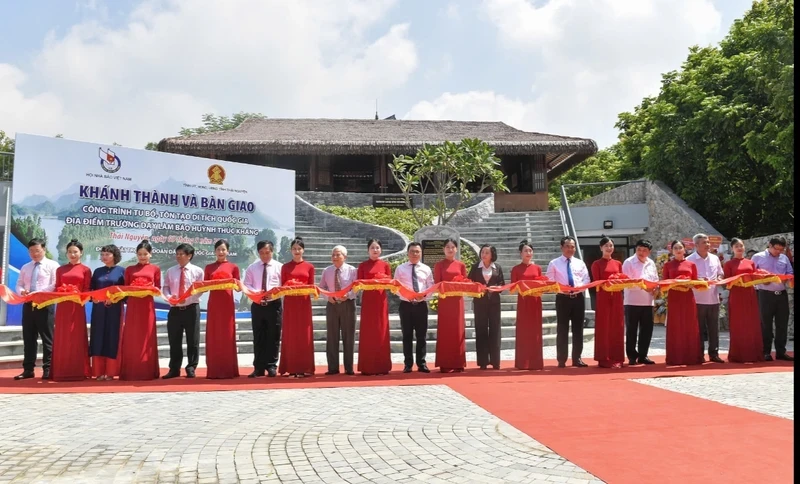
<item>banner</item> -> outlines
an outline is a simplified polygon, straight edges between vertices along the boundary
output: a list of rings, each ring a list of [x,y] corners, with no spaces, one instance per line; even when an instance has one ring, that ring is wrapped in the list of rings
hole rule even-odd
[[[229,261],[239,266],[243,278],[246,267],[257,259],[256,240],[272,240],[275,245],[275,256],[280,259],[282,249],[289,255],[288,243],[294,236],[294,217],[295,175],[293,171],[196,157],[22,134],[17,134],[16,142],[11,213],[8,219],[9,242],[6,255],[7,267],[5,285],[15,289],[20,266],[30,260],[26,245],[31,238],[38,237],[46,241],[47,256],[62,264],[66,263],[65,246],[72,239],[78,239],[84,247],[83,262],[93,270],[101,265],[99,250],[103,245],[116,244],[122,252],[122,267],[136,264],[135,248],[141,240],[148,239],[153,247],[152,262],[164,271],[175,264],[175,247],[181,243],[188,243],[195,247],[194,264],[202,267],[215,261],[214,243],[223,238],[230,244]],[[6,325],[18,325],[21,321],[21,307],[8,306]],[[241,308],[249,307],[247,298],[243,298]],[[200,302],[204,309],[207,297]],[[168,307],[162,300],[158,306]]]

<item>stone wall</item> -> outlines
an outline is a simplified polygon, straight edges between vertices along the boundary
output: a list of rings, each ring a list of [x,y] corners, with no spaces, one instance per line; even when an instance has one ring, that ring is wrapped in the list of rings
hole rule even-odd
[[[472,224],[480,221],[491,214],[495,213],[494,194],[488,194],[483,200],[466,208],[459,210],[448,223],[448,225],[455,226],[462,226]]]
[[[333,232],[345,233],[352,237],[363,237],[365,241],[374,237],[380,238],[384,246],[385,255],[381,258],[388,259],[398,253],[404,254],[409,240],[404,234],[392,228],[369,224],[336,216],[323,211],[317,208],[297,195],[295,203],[295,219],[302,219],[312,223],[317,226]]]
[[[295,194],[313,205],[340,206],[353,208],[360,207],[372,207],[374,195],[382,195],[374,193],[327,192],[299,191]],[[493,193],[483,193],[473,198],[465,207],[470,207],[479,203],[489,198],[493,198]],[[422,195],[414,195],[412,198],[415,207],[420,207],[422,202]],[[452,208],[455,204],[457,200],[456,196],[451,196],[446,199],[448,207]],[[434,195],[425,194],[426,208],[435,199]],[[393,193],[385,195],[402,195]]]
[[[647,198],[647,181],[636,181],[623,185],[619,186],[608,191],[588,199],[571,205],[575,207],[583,207],[632,204],[641,204],[646,202]],[[569,193],[567,188],[567,195]]]
[[[641,236],[651,241],[655,249],[665,248],[669,242],[702,233],[713,235],[721,235],[706,219],[692,209],[666,185],[659,181],[630,182],[629,183],[573,205],[579,207],[636,204],[647,203],[648,207],[650,223],[646,233],[642,234],[631,234],[632,237]]]
[[[787,241],[787,246],[794,255],[794,233],[783,233],[781,234],[776,234],[751,238],[743,241],[747,250],[754,249],[758,251],[762,251],[766,249],[771,238],[777,235],[785,237]],[[789,300],[790,316],[788,326],[788,333],[790,341],[794,339],[794,288],[787,288]]]

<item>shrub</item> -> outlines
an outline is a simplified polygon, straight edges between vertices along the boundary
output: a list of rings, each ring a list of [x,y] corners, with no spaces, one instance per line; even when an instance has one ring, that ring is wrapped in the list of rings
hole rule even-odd
[[[413,216],[410,210],[390,208],[355,207],[329,206],[321,205],[316,207],[326,212],[345,218],[375,225],[379,225],[395,229],[410,237],[420,228]],[[423,211],[426,220],[433,220],[436,215],[436,211],[432,209],[426,209]]]

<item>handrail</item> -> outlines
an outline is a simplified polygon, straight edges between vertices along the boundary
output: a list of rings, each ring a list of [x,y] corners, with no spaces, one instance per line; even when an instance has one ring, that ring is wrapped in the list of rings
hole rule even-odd
[[[566,194],[565,185],[562,185],[560,189],[561,207],[562,220],[565,228],[565,235],[569,235],[573,237],[575,241],[576,255],[579,259],[583,261],[582,253],[574,223]],[[584,296],[586,308],[592,308],[589,291],[584,291]]]

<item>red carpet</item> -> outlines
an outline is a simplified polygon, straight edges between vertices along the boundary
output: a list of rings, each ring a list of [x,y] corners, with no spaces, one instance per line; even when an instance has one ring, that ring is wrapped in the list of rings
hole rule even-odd
[[[488,382],[477,386],[468,382],[452,382],[450,386],[471,400],[604,481],[612,483],[710,483],[793,482],[793,421],[754,412],[625,380],[579,380],[570,381],[536,382],[522,385]]]

